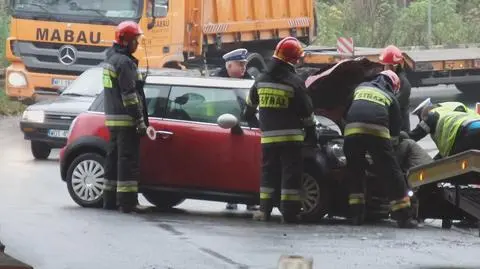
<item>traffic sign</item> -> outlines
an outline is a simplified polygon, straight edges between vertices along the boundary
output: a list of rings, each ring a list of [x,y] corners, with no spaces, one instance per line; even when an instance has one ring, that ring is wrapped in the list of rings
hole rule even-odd
[[[354,56],[354,45],[353,38],[349,37],[350,38],[343,37],[339,37],[337,40],[337,52],[341,54],[348,54],[352,56]]]

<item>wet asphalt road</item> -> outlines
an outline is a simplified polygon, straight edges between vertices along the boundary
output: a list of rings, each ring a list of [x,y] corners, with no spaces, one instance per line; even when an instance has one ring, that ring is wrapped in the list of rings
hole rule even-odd
[[[267,224],[252,222],[243,204],[236,213],[228,213],[221,203],[188,200],[171,212],[150,214],[145,216],[133,215],[124,215],[114,212],[80,208],[70,199],[65,184],[59,179],[58,154],[55,150],[48,161],[34,161],[30,153],[29,143],[23,140],[18,124],[18,118],[0,119],[0,238],[7,247],[6,252],[38,269],[83,269],[87,268],[104,269],[122,268],[131,269],[192,268],[275,268],[281,254],[295,254],[314,257],[314,268],[480,268],[480,261],[477,256],[480,250],[480,241],[475,230],[462,230],[455,228],[449,231],[441,230],[438,222],[427,220],[426,225],[415,231],[395,229],[393,223],[386,222],[376,226],[350,227],[341,220],[320,225],[285,226],[275,223]],[[454,88],[414,89],[412,96],[412,107],[422,101],[427,94],[441,101],[461,98]],[[420,144],[435,154],[433,142],[429,138],[423,140]],[[412,126],[418,121],[412,118]]]

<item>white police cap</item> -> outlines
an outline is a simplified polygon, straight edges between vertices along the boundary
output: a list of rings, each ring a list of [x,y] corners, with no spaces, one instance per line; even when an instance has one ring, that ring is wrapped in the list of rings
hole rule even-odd
[[[231,61],[247,61],[247,56],[248,50],[243,48],[240,48],[227,53],[223,55],[223,58],[226,62]]]
[[[420,115],[422,111],[425,107],[430,106],[432,105],[431,98],[428,98],[425,100],[416,107],[412,112],[413,115],[421,116]]]

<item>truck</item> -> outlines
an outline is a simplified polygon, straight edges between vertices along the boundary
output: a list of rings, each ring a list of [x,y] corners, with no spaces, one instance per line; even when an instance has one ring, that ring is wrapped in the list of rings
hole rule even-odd
[[[266,67],[265,58],[272,56],[277,41],[287,36],[295,36],[305,44],[310,44],[316,35],[315,23],[314,0],[259,0],[251,1],[229,0],[108,0],[96,1],[60,0],[54,1],[10,0],[11,18],[9,36],[6,41],[6,57],[11,64],[6,68],[5,91],[10,98],[29,103],[34,102],[37,96],[48,94],[54,94],[71,83],[77,76],[90,67],[98,65],[105,59],[106,52],[112,44],[116,25],[125,20],[137,21],[145,33],[134,56],[139,59],[139,68],[143,70],[167,67],[174,68],[212,68],[224,65],[222,55],[231,50],[243,47],[250,51],[247,69],[249,73],[257,73]]]
[[[480,47],[470,46],[461,48],[433,48],[429,49],[415,48],[401,48],[405,59],[404,65],[408,79],[413,87],[420,87],[442,85],[455,85],[459,91],[465,94],[478,96],[480,89]],[[348,55],[337,52],[337,48],[332,47],[311,46],[306,49],[306,53],[301,65],[305,67],[321,68],[346,58],[365,57],[372,61],[377,62],[382,48],[368,48],[362,47],[354,48],[354,55]]]

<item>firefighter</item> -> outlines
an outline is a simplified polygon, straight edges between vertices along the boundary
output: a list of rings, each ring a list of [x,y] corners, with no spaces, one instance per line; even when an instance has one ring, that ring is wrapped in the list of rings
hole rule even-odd
[[[248,61],[247,58],[248,50],[244,49],[245,48],[240,48],[224,54],[222,58],[225,60],[225,66],[217,72],[211,76],[224,77],[238,78],[249,79],[253,79],[253,77],[249,75],[246,71],[246,65]],[[235,210],[238,208],[238,204],[228,203],[227,202],[226,209],[231,210]],[[252,205],[247,205],[246,207],[248,211],[256,210],[258,206]]]
[[[458,102],[448,102],[433,104],[430,98],[428,98],[412,111],[412,114],[417,115],[420,121],[416,128],[409,133],[409,137],[416,141],[421,139],[430,134],[439,151],[435,159],[443,158],[471,149],[480,149],[480,116],[474,111],[470,109],[462,103]]]
[[[109,49],[104,66],[103,80],[105,101],[104,102],[106,118],[105,125],[109,128],[110,136],[105,167],[105,180],[103,196],[105,209],[114,209],[118,208],[125,213],[136,212],[140,213],[146,211],[146,208],[140,206],[137,199],[139,172],[139,159],[140,137],[145,135],[148,124],[148,116],[146,110],[142,76],[138,72],[138,60],[132,56],[138,46],[138,39],[143,33],[138,24],[132,21],[125,21],[117,25],[113,47]]]
[[[245,118],[247,122],[255,122],[257,105],[259,109],[259,122],[262,133],[261,141],[262,149],[262,174],[260,190],[260,210],[254,214],[254,220],[269,221],[273,206],[280,196],[280,209],[283,223],[297,223],[300,219],[298,215],[301,210],[300,193],[303,171],[302,151],[303,143],[315,144],[315,130],[313,114],[313,108],[302,79],[295,73],[295,66],[303,55],[303,49],[301,44],[295,37],[288,37],[281,40],[277,45],[272,59],[265,73],[260,74],[250,91],[246,101]]]
[[[382,51],[379,57],[379,61],[384,65],[384,70],[392,70],[397,74],[400,79],[400,89],[397,95],[397,99],[399,103],[401,112],[402,120],[401,130],[406,132],[410,131],[409,104],[410,106],[411,85],[406,75],[404,67],[404,57],[400,49],[393,45],[389,45]]]
[[[217,72],[216,72],[211,76],[222,77],[240,78],[247,79],[253,79],[253,77],[246,72],[246,66],[248,62],[247,58],[248,50],[243,48],[240,48],[224,54],[222,58],[225,60],[225,66]]]
[[[399,227],[404,228],[414,228],[418,224],[413,220],[410,200],[407,188],[406,181],[393,151],[392,140],[399,139],[401,116],[398,102],[395,96],[400,87],[399,77],[392,70],[386,70],[377,75],[369,82],[362,82],[354,91],[353,100],[346,117],[344,149],[347,160],[347,172],[349,188],[349,202],[352,225],[362,225],[365,218],[365,193],[364,186],[366,162],[365,154],[368,152],[371,156],[373,161],[379,169],[378,176],[383,179],[388,180],[388,196],[392,200],[391,205],[392,218],[396,220]]]

